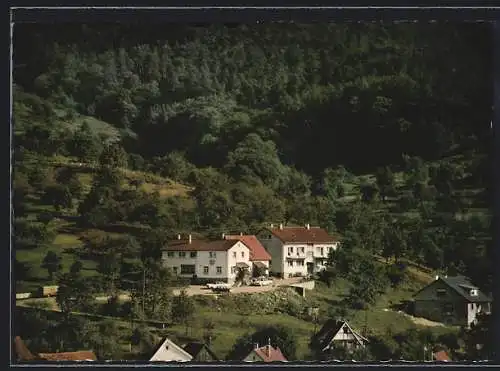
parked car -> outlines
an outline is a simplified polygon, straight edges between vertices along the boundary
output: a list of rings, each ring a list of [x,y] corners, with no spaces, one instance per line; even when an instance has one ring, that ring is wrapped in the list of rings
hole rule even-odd
[[[258,277],[251,280],[251,285],[254,286],[268,286],[273,284],[273,280],[267,277]]]
[[[215,282],[207,283],[206,286],[207,288],[212,289],[217,286],[220,285],[224,285],[225,283],[221,281],[219,281]]]
[[[213,290],[229,290],[232,286],[232,285],[227,283],[221,282],[217,282],[213,284],[209,284],[210,286],[207,285],[207,287]]]
[[[212,291],[216,293],[223,292],[230,292],[231,288],[229,285],[225,284],[226,285],[218,285],[212,288]]]

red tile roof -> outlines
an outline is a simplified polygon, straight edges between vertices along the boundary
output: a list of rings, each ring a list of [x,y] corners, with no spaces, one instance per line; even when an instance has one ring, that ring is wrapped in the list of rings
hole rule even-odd
[[[93,351],[77,351],[75,352],[49,353],[39,353],[39,357],[44,360],[53,361],[96,361],[97,357]]]
[[[310,227],[309,229],[305,227],[282,227],[284,229],[276,228],[269,229],[269,231],[283,242],[286,243],[334,243],[339,241],[339,239],[330,235],[329,235],[327,231],[319,227]]]
[[[450,357],[448,356],[447,352],[443,351],[439,351],[434,353],[433,352],[433,356],[434,360],[439,361],[443,361],[448,362],[446,361],[451,361]]]
[[[238,240],[245,244],[249,248],[250,252],[250,261],[268,261],[272,259],[270,255],[259,241],[254,235],[228,235],[224,237],[229,240]]]
[[[266,345],[266,346],[255,349],[254,350],[256,354],[260,357],[261,357],[264,362],[286,361],[288,361],[287,360],[278,347],[275,348],[269,345]]]
[[[190,244],[188,240],[175,240],[167,242],[167,247],[164,248],[165,251],[227,251],[237,243],[237,241],[229,240],[218,240],[214,241],[198,240],[192,240]]]

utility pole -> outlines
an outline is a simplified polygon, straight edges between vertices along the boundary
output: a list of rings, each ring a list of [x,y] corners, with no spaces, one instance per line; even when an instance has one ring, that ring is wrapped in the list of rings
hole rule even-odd
[[[366,336],[367,330],[367,319],[368,313],[367,315],[367,311],[365,308],[365,316],[364,321],[363,332],[363,336],[367,337]]]
[[[143,280],[142,297],[142,307],[143,315],[145,315],[145,291],[146,285],[145,281],[146,277],[146,268],[144,265],[143,270]]]

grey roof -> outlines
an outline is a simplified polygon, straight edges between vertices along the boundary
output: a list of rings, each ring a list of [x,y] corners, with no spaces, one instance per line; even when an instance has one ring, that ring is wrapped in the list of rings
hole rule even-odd
[[[439,279],[446,283],[449,287],[453,289],[468,301],[471,302],[490,302],[493,300],[485,295],[477,286],[473,285],[469,278],[459,275],[460,276],[439,277]],[[478,296],[470,296],[470,289],[478,289]]]

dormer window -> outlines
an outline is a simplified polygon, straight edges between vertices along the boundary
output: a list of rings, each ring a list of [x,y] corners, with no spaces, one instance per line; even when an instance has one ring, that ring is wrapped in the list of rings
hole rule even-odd
[[[470,296],[478,296],[478,290],[476,289],[471,289],[470,292]]]

